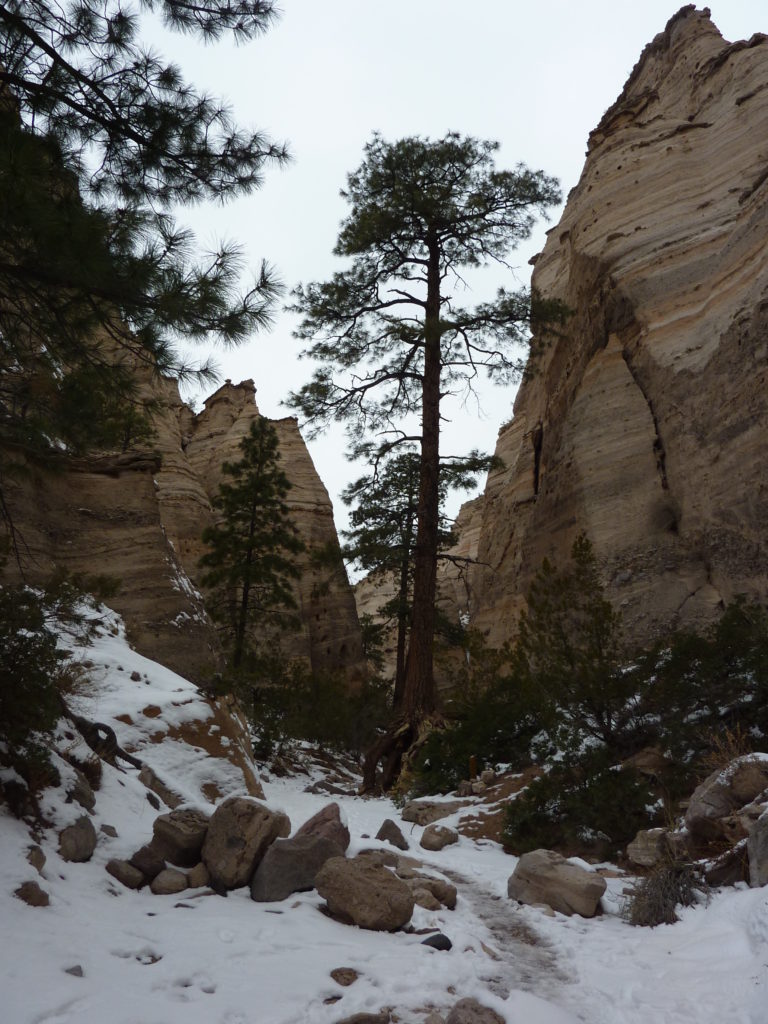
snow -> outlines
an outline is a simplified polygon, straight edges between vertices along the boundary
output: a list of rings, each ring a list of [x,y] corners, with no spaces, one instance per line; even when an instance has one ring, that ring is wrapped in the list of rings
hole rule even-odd
[[[420,1024],[432,1008],[445,1015],[457,1000],[470,995],[496,1010],[508,1024],[645,1024],[650,1019],[669,1024],[768,1024],[768,889],[722,889],[705,904],[680,911],[680,923],[651,929],[631,928],[619,916],[627,877],[609,878],[602,916],[588,920],[518,906],[507,899],[506,884],[516,862],[495,843],[465,838],[433,855],[417,846],[423,828],[403,821],[390,800],[306,793],[311,776],[265,781],[266,803],[289,814],[294,830],[330,800],[338,801],[353,838],[349,854],[382,844],[372,839],[386,816],[396,820],[426,870],[455,882],[460,895],[455,911],[415,909],[414,928],[440,928],[454,943],[449,953],[422,946],[423,934],[379,934],[340,924],[321,913],[322,901],[316,892],[297,894],[280,903],[255,904],[245,888],[222,898],[202,889],[166,897],[125,889],[103,870],[108,859],[127,857],[150,838],[155,813],[133,767],[121,771],[105,765],[92,822],[114,826],[117,838],[102,833],[90,863],[66,863],[57,856],[56,832],[85,812],[76,803],[65,804],[61,788],[48,791],[41,804],[52,825],[36,838],[48,856],[41,879],[25,859],[33,840],[26,825],[0,809],[0,918],[3,938],[0,962],[0,1021],[4,1024],[318,1024],[332,1024],[352,1014],[390,1008],[402,1024]],[[234,767],[166,734],[175,726],[209,717],[210,710],[189,682],[130,650],[118,621],[110,618],[86,653],[92,685],[69,701],[75,710],[114,727],[122,744],[134,746],[160,777],[192,803],[210,808],[201,786],[212,778],[227,795],[243,787]],[[50,907],[33,909],[12,895],[21,882],[36,879],[50,896]],[[337,967],[354,967],[360,978],[344,989],[329,976]],[[78,738],[61,736],[81,758],[88,754]],[[475,810],[469,807],[440,822],[449,825]],[[72,770],[62,761],[58,766],[66,780]],[[82,977],[66,972],[81,967]],[[154,718],[141,714],[150,705]]]

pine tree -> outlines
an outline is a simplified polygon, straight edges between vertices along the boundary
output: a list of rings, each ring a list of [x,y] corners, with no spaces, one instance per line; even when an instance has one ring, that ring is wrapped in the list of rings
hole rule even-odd
[[[212,591],[208,606],[214,619],[221,623],[229,641],[231,668],[238,671],[252,648],[251,627],[257,625],[262,636],[266,636],[272,626],[284,623],[288,611],[296,606],[291,583],[300,575],[294,557],[305,548],[290,520],[285,500],[291,485],[280,466],[277,432],[267,419],[260,417],[251,423],[248,435],[240,443],[242,457],[237,463],[224,463],[223,472],[225,477],[213,502],[214,509],[220,514],[220,522],[204,531],[203,540],[209,549],[199,562],[206,571],[201,578],[202,585]]]
[[[437,554],[439,546],[439,486],[441,404],[448,394],[466,394],[481,371],[501,383],[519,375],[532,312],[529,292],[500,290],[495,300],[467,308],[458,302],[453,287],[467,267],[504,262],[512,247],[530,234],[535,215],[560,200],[555,180],[520,166],[514,171],[499,171],[493,163],[497,144],[451,133],[438,141],[413,137],[390,143],[376,135],[366,147],[364,160],[342,193],[351,208],[338,237],[335,253],[350,260],[349,267],[328,281],[297,288],[294,309],[303,317],[296,336],[308,342],[305,353],[321,364],[311,381],[291,398],[295,407],[319,428],[331,420],[348,420],[354,433],[387,432],[393,446],[405,438],[420,443],[418,515],[414,560],[413,603],[402,712],[392,726],[381,755],[395,758],[415,740],[423,725],[435,714],[437,702],[433,670]],[[416,438],[404,426],[410,413],[421,416]]]
[[[284,163],[288,153],[260,133],[238,129],[225,106],[193,89],[174,64],[164,62],[139,40],[139,9],[159,9],[169,26],[210,40],[228,32],[243,41],[263,32],[275,16],[274,4],[263,0],[150,0],[8,0],[0,5],[0,447],[0,502],[3,472],[14,461],[86,451],[91,447],[123,447],[147,432],[136,377],[138,370],[179,377],[194,373],[210,378],[210,364],[189,367],[175,350],[179,338],[237,343],[268,322],[277,283],[264,264],[249,287],[240,293],[241,254],[231,243],[197,256],[191,234],[176,227],[172,215],[175,206],[242,195],[259,186],[265,166]]]

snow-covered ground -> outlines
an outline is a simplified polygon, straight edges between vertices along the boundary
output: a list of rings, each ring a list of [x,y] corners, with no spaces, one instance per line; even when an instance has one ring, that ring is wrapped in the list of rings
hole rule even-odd
[[[510,1024],[648,1024],[768,1024],[768,889],[727,889],[715,893],[708,904],[681,911],[680,923],[651,929],[630,928],[618,914],[627,878],[609,878],[602,916],[589,920],[549,915],[508,901],[505,886],[516,862],[492,842],[467,839],[430,855],[417,846],[422,829],[400,821],[397,809],[389,800],[307,794],[307,775],[264,782],[267,803],[288,813],[294,830],[333,798],[342,806],[352,837],[351,853],[382,844],[371,839],[386,816],[399,821],[415,856],[436,873],[444,873],[459,889],[457,909],[431,912],[416,907],[414,928],[437,927],[451,939],[454,948],[444,953],[422,945],[423,934],[376,933],[341,924],[323,915],[317,892],[298,894],[281,903],[254,903],[245,888],[223,898],[198,889],[167,897],[124,889],[103,870],[108,859],[127,857],[150,838],[155,814],[133,767],[120,772],[105,765],[92,821],[114,827],[117,838],[102,832],[90,863],[65,863],[56,852],[56,831],[83,813],[78,804],[61,804],[61,789],[44,799],[43,810],[57,823],[40,838],[47,857],[42,879],[25,859],[31,840],[28,828],[0,808],[0,1023],[13,1024],[332,1024],[353,1014],[391,1008],[394,1021],[419,1024],[433,1008],[444,1014],[460,998],[471,995],[494,1009]],[[87,653],[94,686],[72,702],[80,712],[114,725],[122,742],[145,745],[138,755],[193,802],[205,804],[201,786],[212,779],[231,793],[236,773],[204,753],[172,739],[151,743],[150,736],[201,710],[192,685],[130,650],[121,632],[106,630]],[[12,895],[21,883],[36,879],[51,897],[49,907],[33,908]],[[360,977],[344,989],[329,976],[337,967],[354,967]],[[117,714],[129,715],[134,725],[114,720]],[[151,718],[140,712],[151,704]]]

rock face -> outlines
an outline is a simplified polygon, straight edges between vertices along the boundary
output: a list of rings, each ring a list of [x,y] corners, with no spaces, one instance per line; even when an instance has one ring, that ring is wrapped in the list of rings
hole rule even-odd
[[[220,486],[222,462],[240,458],[239,444],[257,413],[253,381],[225,385],[209,398],[199,416],[181,401],[175,382],[151,379],[144,386],[157,403],[151,448],[69,461],[53,473],[31,467],[28,473],[9,479],[4,496],[23,541],[22,565],[26,581],[33,583],[48,578],[56,567],[87,576],[107,573],[121,584],[109,603],[124,618],[132,644],[141,652],[196,682],[206,681],[221,663],[218,641],[196,586],[202,530],[212,522],[211,500]],[[362,647],[354,600],[341,559],[328,568],[317,567],[307,552],[296,589],[299,623],[295,635],[286,638],[286,649],[317,669],[340,669],[352,681],[363,671]],[[308,550],[338,546],[330,499],[314,468],[294,418],[274,421],[279,438],[282,466],[293,485],[287,502],[293,521]],[[14,559],[8,559],[4,572],[10,579],[19,573]]]
[[[547,297],[563,300],[572,312],[561,337],[536,337],[539,353],[516,398],[513,420],[500,431],[496,452],[505,465],[490,474],[482,501],[469,518],[483,569],[474,574],[471,603],[474,623],[497,645],[510,637],[531,579],[545,556],[564,565],[575,537],[583,530],[592,542],[612,601],[621,608],[630,638],[644,642],[673,627],[705,625],[737,592],[756,597],[768,593],[768,554],[763,535],[768,516],[768,341],[768,188],[764,144],[768,126],[768,36],[732,44],[723,39],[708,14],[689,5],[646,47],[621,94],[590,136],[584,171],[534,268],[533,287]]]

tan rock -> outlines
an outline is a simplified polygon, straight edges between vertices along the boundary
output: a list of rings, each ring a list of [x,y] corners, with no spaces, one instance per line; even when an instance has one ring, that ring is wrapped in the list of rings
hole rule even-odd
[[[413,912],[414,900],[408,885],[386,868],[376,863],[370,858],[355,858],[351,860],[338,857],[327,860],[318,873],[315,880],[317,891],[326,901],[330,912],[341,919],[369,930],[395,931],[407,924]]]
[[[686,809],[685,822],[688,829],[695,837],[707,840],[733,834],[736,841],[744,836],[745,830],[738,821],[730,821],[732,812],[753,801],[768,788],[768,757],[759,758],[752,755],[744,755],[731,762],[726,768],[714,771],[696,788]]]
[[[401,813],[402,820],[425,826],[451,815],[466,805],[462,800],[450,801],[413,800],[406,803]]]
[[[664,856],[668,848],[666,842],[667,830],[663,828],[656,828],[647,830],[640,830],[632,841],[627,846],[627,857],[633,863],[641,866],[650,867],[659,862]]]
[[[425,828],[420,841],[420,846],[424,849],[435,852],[441,850],[447,846],[457,843],[459,838],[458,833],[453,829],[435,824],[431,824]]]
[[[470,579],[472,621],[496,647],[511,637],[531,579],[545,557],[565,565],[574,537],[583,530],[593,543],[610,599],[621,611],[630,639],[645,643],[675,627],[709,624],[736,592],[756,596],[768,591],[768,553],[761,542],[768,517],[768,362],[768,263],[764,139],[768,130],[768,39],[757,35],[748,45],[725,42],[705,10],[683,8],[645,50],[620,95],[591,136],[583,173],[535,265],[532,285],[546,297],[562,299],[573,312],[561,337],[545,338],[533,373],[518,390],[513,420],[500,431],[496,452],[505,465],[489,474],[480,512],[479,566]]]
[[[202,850],[202,859],[210,873],[212,885],[221,889],[234,889],[248,884],[268,847],[277,837],[290,835],[290,823],[286,815],[273,812],[255,800],[241,797],[230,797],[217,807],[210,820]]]
[[[158,895],[169,895],[176,894],[185,890],[188,888],[188,881],[185,873],[173,868],[166,868],[155,877],[150,884],[150,888],[153,894]]]
[[[541,849],[523,854],[508,882],[508,897],[530,905],[544,903],[554,910],[569,916],[576,914],[589,918],[595,915],[606,886],[605,879],[596,873],[569,862],[560,855],[552,851]]]

